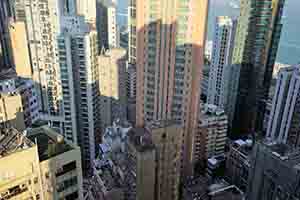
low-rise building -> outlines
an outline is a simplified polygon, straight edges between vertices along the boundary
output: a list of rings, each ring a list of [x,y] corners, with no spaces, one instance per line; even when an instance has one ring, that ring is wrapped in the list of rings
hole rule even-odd
[[[126,143],[128,138],[127,135],[132,128],[129,123],[116,120],[111,127],[107,127],[104,133],[102,138],[102,142],[99,146],[99,157],[94,161],[93,170],[93,177],[89,181],[90,187],[87,189],[95,199],[112,200],[123,200],[124,198],[125,185],[126,163]]]
[[[254,148],[253,152],[252,163],[250,171],[249,186],[247,192],[247,198],[250,200],[280,199],[281,200],[300,199],[300,151],[285,144],[266,141],[257,142]]]
[[[201,115],[198,126],[198,131],[195,136],[194,141],[194,163],[201,162],[206,162],[208,158],[219,155],[224,154],[226,141],[227,137],[228,122],[227,117],[224,110],[218,108],[217,106],[209,104],[202,105]]]
[[[204,177],[200,176],[202,177],[198,177],[188,180],[186,184],[184,185],[183,190],[183,194],[182,199],[185,200],[245,200],[245,196],[244,194],[239,188],[234,185],[230,185],[230,184],[223,180],[217,180],[213,183],[209,183],[211,182],[206,178],[208,177]]]
[[[82,182],[82,174],[80,148],[67,141],[60,135],[48,127],[44,126],[28,130],[25,135],[13,128],[1,130],[0,135],[0,199],[47,199],[51,200],[62,199],[68,200],[83,199]]]
[[[19,130],[23,130],[27,127],[31,127],[34,122],[39,119],[39,107],[37,93],[32,80],[19,77],[17,77],[13,71],[7,72],[8,74],[4,75],[2,74],[0,79],[0,113],[1,119],[0,117],[0,122],[3,126],[10,127],[14,127]]]
[[[207,160],[207,164],[206,175],[208,179],[212,181],[216,178],[224,177],[225,166],[226,160],[225,154],[221,154],[223,155],[214,156],[210,158]]]
[[[229,152],[227,153],[226,168],[225,176],[227,181],[232,184],[236,185],[238,187],[243,191],[247,190],[251,160],[252,149],[253,141],[251,140],[244,140],[241,139],[233,141],[229,144]]]

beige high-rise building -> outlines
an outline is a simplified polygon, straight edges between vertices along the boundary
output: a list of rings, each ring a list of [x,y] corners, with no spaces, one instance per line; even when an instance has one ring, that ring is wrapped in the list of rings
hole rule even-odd
[[[177,123],[173,121],[156,121],[147,127],[151,133],[152,140],[155,146],[156,158],[156,186],[155,200],[178,200],[179,198],[180,170],[181,162],[181,148],[182,144],[183,130],[181,126]]]
[[[186,175],[191,175],[193,171],[192,168],[193,136],[197,128],[199,113],[194,111],[199,110],[200,89],[200,85],[202,70],[204,63],[204,49],[206,37],[208,8],[209,4],[208,0],[188,0],[184,1],[180,0],[155,0],[151,1],[137,0],[132,0],[130,7],[130,50],[129,54],[131,62],[136,62],[137,76],[137,95],[136,120],[138,126],[142,126],[146,123],[154,120],[167,119],[179,120],[184,128],[183,151],[183,169]]]
[[[81,163],[80,152],[80,148],[67,141],[60,135],[48,127],[45,126],[33,129],[27,132],[26,136],[14,129],[6,129],[0,132],[0,199],[31,199],[35,200],[42,199],[53,200],[62,199],[66,200],[83,199]]]
[[[122,49],[111,49],[106,52],[98,57],[99,77],[99,81],[101,100],[101,121],[103,130],[108,126],[112,125],[113,121],[118,119],[125,120],[126,118],[126,57],[126,50]]]
[[[25,23],[20,21],[21,22],[15,22],[11,21],[9,25],[10,40],[11,42],[12,59],[16,72],[19,77],[30,78],[32,77],[32,71],[30,61],[28,45],[26,29]]]

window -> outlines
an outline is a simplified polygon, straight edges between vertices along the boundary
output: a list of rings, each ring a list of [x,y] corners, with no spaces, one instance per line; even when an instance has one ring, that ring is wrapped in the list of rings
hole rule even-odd
[[[76,161],[73,161],[63,166],[56,174],[56,176],[60,176],[68,172],[72,171],[76,169]]]

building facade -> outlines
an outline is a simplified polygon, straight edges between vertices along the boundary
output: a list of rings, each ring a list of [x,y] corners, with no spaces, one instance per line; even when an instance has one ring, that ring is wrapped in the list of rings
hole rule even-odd
[[[0,143],[2,147],[0,151],[0,169],[1,173],[0,186],[0,197],[4,199],[50,199],[48,200],[63,199],[70,200],[77,199],[81,200],[83,199],[80,151],[79,147],[65,141],[62,136],[47,127],[39,127],[27,132],[26,136],[14,129],[10,129],[2,130]]]
[[[45,117],[57,117],[61,115],[63,109],[62,106],[62,93],[60,83],[59,65],[57,56],[57,39],[56,37],[60,30],[60,10],[61,6],[58,1],[40,1],[36,3],[31,0],[26,0],[24,1],[16,1],[16,13],[18,21],[24,21],[26,25],[28,43],[29,47],[31,65],[32,69],[32,79],[36,82],[36,86],[38,90],[39,98],[40,110],[44,113]]]
[[[213,45],[212,58],[211,62],[209,80],[208,99],[207,103],[215,105],[223,109],[227,108],[228,100],[227,95],[228,97],[228,87],[227,85],[229,80],[227,78],[229,74],[227,73],[229,72],[227,68],[231,65],[233,49],[234,40],[236,27],[236,20],[232,19],[227,16],[220,16],[216,18],[214,38]]]
[[[229,145],[229,149],[226,159],[227,157],[226,162],[225,179],[230,183],[235,185],[239,188],[244,192],[246,192],[248,187],[248,181],[250,172],[252,153],[252,149],[253,141],[251,140],[244,140],[238,139],[240,140],[231,141]]]
[[[156,163],[155,200],[176,200],[180,199],[179,194],[180,179],[181,157],[183,129],[179,124],[173,121],[155,121],[146,127],[151,133],[151,137],[153,142],[155,146],[156,158]]]
[[[103,48],[107,49],[110,48],[118,48],[120,45],[120,33],[119,28],[117,25],[117,5],[115,1],[111,0],[97,0],[97,27],[99,47],[99,52]]]
[[[251,165],[250,173],[249,178],[249,185],[247,193],[247,198],[250,200],[257,200],[280,199],[284,200],[287,199],[295,199],[300,198],[300,187],[299,183],[300,179],[299,172],[299,165],[300,161],[299,156],[299,149],[292,149],[285,145],[273,143],[258,143],[255,145],[252,162],[256,164]]]
[[[277,142],[286,143],[292,146],[296,147],[300,145],[300,138],[299,129],[300,131],[299,120],[300,113],[299,106],[300,100],[298,96],[299,92],[300,82],[300,69],[298,65],[294,67],[289,67],[281,69],[278,76],[275,92],[273,99],[271,112],[269,118],[267,133],[267,138]]]
[[[204,63],[204,50],[206,35],[206,26],[208,10],[208,1],[199,1],[193,0],[176,2],[169,0],[162,0],[150,2],[139,0],[135,1],[131,1],[130,10],[130,16],[136,17],[135,20],[130,19],[130,30],[129,49],[134,48],[129,53],[129,60],[136,64],[137,74],[136,125],[141,126],[154,120],[171,119],[181,122],[184,128],[183,149],[183,163],[182,168],[185,173],[192,174],[192,166],[193,136],[197,130],[198,118],[198,112],[193,112],[199,108],[201,74]]]
[[[9,20],[9,19],[12,15],[12,12],[11,1],[7,0],[2,0],[0,3],[0,66],[3,67],[7,68],[11,66],[12,66],[11,59],[10,41],[8,29],[9,25],[8,26]]]
[[[32,76],[32,72],[29,53],[27,36],[25,23],[21,21],[16,21],[15,23],[12,19],[9,23],[9,31],[10,39],[11,55],[12,67],[14,67],[16,72],[19,77],[27,78],[31,78]]]
[[[228,120],[224,110],[218,108],[217,106],[209,104],[204,104],[206,105],[202,105],[201,116],[199,120],[198,131],[195,135],[194,144],[195,148],[194,149],[194,163],[201,162],[206,162],[208,158],[215,156],[223,155],[225,151],[225,147],[227,136],[228,124]]]
[[[39,113],[38,98],[34,83],[32,80],[19,77],[13,76],[6,79],[0,81],[1,106],[1,112],[2,116],[1,123],[6,126],[11,127],[11,126],[16,128],[19,130],[24,130],[24,129],[32,126],[32,124],[38,120],[40,116]]]
[[[281,19],[285,0],[266,0],[260,1],[250,0],[243,0],[241,3],[240,15],[238,22],[235,42],[232,63],[240,68],[240,72],[234,117],[233,126],[234,133],[233,137],[237,137],[241,134],[261,129],[263,121],[265,109],[265,105],[268,99],[268,94],[272,77],[273,68],[277,53],[282,26]]]
[[[97,41],[97,33],[94,27],[86,23],[84,17],[80,16],[65,16],[63,23],[63,30],[64,30],[58,38],[59,52],[59,58],[61,70],[61,76],[63,95],[63,102],[64,112],[62,116],[64,117],[64,130],[63,132],[66,137],[77,141],[82,151],[83,166],[84,170],[87,174],[91,174],[91,165],[96,156],[95,149],[95,145],[100,143],[101,137],[100,106],[99,73],[97,55],[98,50]],[[73,26],[74,22],[79,26]]]
[[[125,183],[126,187],[125,194],[125,199],[132,200],[137,200],[141,199],[146,200],[155,200],[155,180],[156,176],[155,171],[155,148],[150,135],[149,131],[143,128],[135,128],[130,130],[128,134],[128,138],[126,146],[127,156],[127,165],[126,163],[127,172],[125,176]]]
[[[101,106],[101,116],[102,130],[108,126],[112,125],[113,121],[120,119],[121,121],[126,120],[127,116],[127,105],[126,82],[127,78],[126,67],[127,59],[126,54],[126,50],[122,49],[111,49],[102,54],[98,57],[99,77],[100,84]]]
[[[50,126],[56,129],[68,139],[81,147],[84,171],[91,174],[91,163],[95,157],[95,144],[101,140],[100,106],[99,79],[98,64],[97,60],[98,48],[96,25],[96,2],[90,1],[75,0],[61,1],[52,1],[48,0],[36,2],[29,0],[15,1],[14,10],[17,22],[21,21],[25,22],[26,27],[32,73],[32,78],[38,90],[41,118],[49,122]]]

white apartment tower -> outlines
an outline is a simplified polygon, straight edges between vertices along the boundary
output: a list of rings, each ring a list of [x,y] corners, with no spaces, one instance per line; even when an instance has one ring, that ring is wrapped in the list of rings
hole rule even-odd
[[[83,163],[83,168],[89,172],[91,164],[95,157],[95,144],[100,141],[100,130],[101,126],[100,121],[100,109],[99,105],[100,101],[99,84],[99,73],[97,63],[97,31],[89,24],[85,23],[84,18],[80,16],[74,16],[70,17],[64,17],[62,25],[62,33],[58,38],[59,60],[60,60],[63,97],[65,128],[64,134],[77,132],[77,139],[82,151]]]
[[[232,69],[231,64],[233,48],[236,28],[237,21],[227,16],[220,16],[216,18],[215,29],[213,44],[212,59],[210,69],[209,79],[208,94],[208,103],[215,105],[223,109],[227,112],[230,112],[229,105],[231,101],[229,97],[230,91],[230,81],[232,80],[231,73]]]
[[[100,136],[99,93],[99,77],[97,65],[97,55],[98,51],[97,40],[97,31],[95,30],[96,18],[96,2],[92,0],[45,0],[41,1],[27,0],[16,1],[15,10],[17,20],[25,21],[29,44],[30,57],[33,71],[33,79],[39,89],[39,99],[41,103],[42,119],[49,121],[50,126],[55,128],[69,140],[81,147],[84,171],[89,172],[91,162],[95,157],[95,144]]]
[[[281,69],[279,73],[275,91],[275,94],[273,98],[272,107],[269,120],[267,132],[267,138],[280,143],[286,143],[292,146],[296,147],[300,146],[300,136],[299,132],[300,128],[300,122],[299,118],[300,114],[300,70],[299,66],[294,66]]]
[[[29,47],[31,63],[33,71],[32,77],[35,82],[38,89],[40,105],[41,105],[40,110],[47,116],[57,117],[61,115],[62,109],[62,96],[60,84],[59,66],[57,57],[56,38],[60,28],[59,7],[58,1],[44,1],[24,0],[17,3],[25,7],[18,8],[17,12],[17,16],[24,15],[24,16],[18,18],[25,20]]]
[[[115,1],[113,0],[97,0],[97,20],[96,20],[98,35],[99,49],[106,48],[104,49],[113,48],[117,48],[119,47],[120,39],[120,33],[117,24],[117,5]]]

